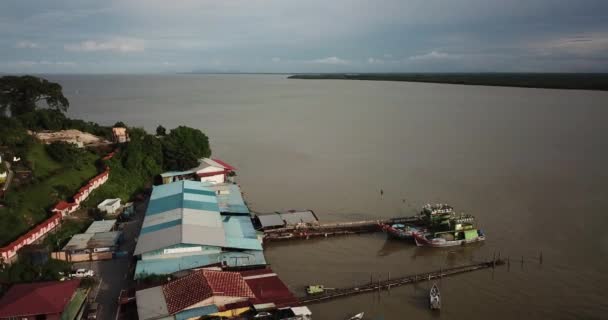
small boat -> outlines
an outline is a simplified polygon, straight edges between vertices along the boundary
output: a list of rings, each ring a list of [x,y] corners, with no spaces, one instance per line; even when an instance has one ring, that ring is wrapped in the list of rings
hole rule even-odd
[[[306,293],[309,295],[315,295],[325,293],[326,290],[335,290],[335,288],[328,288],[323,285],[310,285],[306,287]]]
[[[440,291],[436,283],[435,283],[430,290],[429,295],[430,309],[435,310],[439,310],[441,307]]]
[[[472,230],[449,232],[445,232],[437,233],[430,238],[423,234],[414,234],[414,239],[417,246],[422,247],[448,247],[464,245],[479,242],[485,241],[485,236],[481,230],[472,229]]]
[[[391,224],[393,225],[386,224],[382,224],[382,230],[388,234],[390,238],[401,239],[413,239],[414,234],[424,234],[426,231],[426,229],[402,224]]]
[[[347,319],[350,320],[358,320],[363,319],[364,315],[364,312],[360,312],[362,313],[359,313]]]

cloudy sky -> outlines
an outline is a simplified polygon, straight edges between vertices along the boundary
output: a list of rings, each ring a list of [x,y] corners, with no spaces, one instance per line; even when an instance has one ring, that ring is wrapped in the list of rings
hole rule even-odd
[[[2,0],[0,4],[0,73],[144,73],[204,71],[281,72],[468,72],[504,71],[557,72],[608,72],[608,0],[413,0],[213,0]]]

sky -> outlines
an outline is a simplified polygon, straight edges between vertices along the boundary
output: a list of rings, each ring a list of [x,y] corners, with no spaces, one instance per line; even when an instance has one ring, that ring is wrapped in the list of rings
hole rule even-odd
[[[275,72],[279,73],[316,72],[608,72],[608,0],[297,0],[42,0],[1,0],[0,5],[0,73],[165,73],[199,71],[208,72]]]

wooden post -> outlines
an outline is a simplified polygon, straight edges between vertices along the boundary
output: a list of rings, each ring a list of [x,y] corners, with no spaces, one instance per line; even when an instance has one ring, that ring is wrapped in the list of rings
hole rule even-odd
[[[543,254],[541,250],[539,257],[539,260],[540,264],[543,264]]]
[[[372,277],[373,279],[373,274],[370,273],[370,286],[373,282]]]
[[[388,290],[390,294],[390,286],[391,288],[390,279],[390,270],[388,273]]]

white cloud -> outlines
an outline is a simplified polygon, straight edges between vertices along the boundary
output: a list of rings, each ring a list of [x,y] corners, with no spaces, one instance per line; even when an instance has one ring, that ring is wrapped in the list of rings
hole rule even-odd
[[[15,48],[24,49],[33,49],[40,48],[39,44],[30,41],[24,40],[16,43]]]
[[[545,41],[536,42],[530,45],[535,52],[541,55],[547,56],[560,55],[569,55],[583,58],[586,57],[605,57],[608,53],[608,34],[602,33],[596,33],[594,34],[577,35],[558,38]]]
[[[175,66],[176,64],[177,63],[166,61],[165,61],[161,64],[164,66]]]
[[[325,58],[317,59],[311,61],[309,61],[313,63],[324,64],[343,65],[350,64],[350,61],[338,58],[339,57],[334,56],[333,57],[329,57]]]
[[[114,38],[109,40],[103,41],[87,40],[79,43],[73,44],[65,44],[64,49],[68,51],[85,52],[107,51],[124,53],[133,52],[137,52],[144,51],[145,48],[143,39],[127,38]]]
[[[370,64],[383,64],[384,62],[384,60],[376,58],[370,57],[369,57],[367,61],[369,65]]]
[[[409,57],[410,60],[434,60],[445,59],[454,57],[454,56],[447,53],[445,53],[437,51],[432,51],[426,54],[413,56]]]
[[[281,60],[281,58],[277,57],[273,57],[271,60],[276,63],[276,62],[280,62]]]

